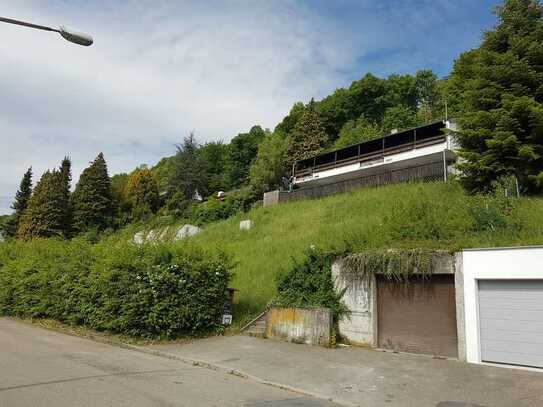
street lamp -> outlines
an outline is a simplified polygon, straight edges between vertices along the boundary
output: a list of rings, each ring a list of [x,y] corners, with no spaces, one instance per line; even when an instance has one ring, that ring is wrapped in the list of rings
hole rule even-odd
[[[64,39],[73,43],[84,46],[89,46],[93,44],[93,39],[90,35],[74,31],[63,26],[58,29],[53,28],[30,23],[12,19],[0,17],[0,22],[2,22],[19,25],[31,28],[47,31],[51,31],[59,33]]]

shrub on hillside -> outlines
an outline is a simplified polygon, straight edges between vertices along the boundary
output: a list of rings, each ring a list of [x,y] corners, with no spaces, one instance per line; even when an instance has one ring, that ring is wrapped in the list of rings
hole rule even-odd
[[[279,275],[277,285],[278,294],[274,302],[275,305],[290,307],[299,307],[303,308],[324,307],[332,309],[335,320],[346,312],[346,308],[341,299],[343,293],[337,293],[334,289],[331,271],[332,261],[336,256],[330,253],[326,253],[312,248],[306,251],[304,260],[301,262],[295,262],[288,272],[283,274]]]
[[[419,186],[413,193],[393,203],[390,213],[385,218],[385,223],[390,232],[390,236],[396,241],[411,240],[450,240],[468,233],[472,226],[472,219],[468,211],[468,203],[461,194],[449,194],[445,200],[442,196],[435,195],[423,186]],[[449,201],[454,198],[454,202]]]
[[[257,197],[254,191],[250,187],[229,192],[224,201],[213,198],[199,205],[193,207],[190,220],[198,224],[203,224],[229,218],[230,217],[236,214],[248,211],[256,201]]]
[[[470,208],[470,212],[474,220],[474,231],[494,231],[500,229],[508,229],[513,230],[519,228],[512,216],[513,211],[517,205],[518,201],[516,197],[517,192],[516,181],[513,177],[502,177],[492,183],[492,192],[485,194],[478,194],[473,197]]]
[[[207,332],[218,328],[226,296],[226,290],[231,277],[228,262],[221,256],[210,257],[202,252],[192,251],[169,245],[148,245],[140,247],[125,243],[104,242],[94,246],[80,238],[69,242],[61,242],[53,240],[37,240],[29,242],[15,242],[4,245],[0,251],[0,315],[36,318],[50,318],[73,324],[82,324],[95,329],[146,337],[173,337]]]

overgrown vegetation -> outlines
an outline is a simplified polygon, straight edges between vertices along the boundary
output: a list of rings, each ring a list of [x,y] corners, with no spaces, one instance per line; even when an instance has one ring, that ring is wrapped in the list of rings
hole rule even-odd
[[[277,281],[277,296],[273,301],[275,305],[287,307],[300,307],[304,308],[323,307],[330,308],[336,320],[347,311],[341,299],[343,295],[334,290],[331,268],[333,260],[335,259],[336,253],[326,253],[314,248],[311,248],[305,251],[303,261],[294,261],[293,265],[288,272],[279,274]]]
[[[428,277],[434,273],[434,257],[439,254],[435,250],[421,249],[379,249],[350,254],[344,257],[342,261],[347,270],[353,273],[363,276],[368,276],[380,274],[389,279],[401,282],[407,282],[411,276],[416,275],[424,279]]]
[[[277,207],[252,209],[248,213],[206,225],[201,233],[179,244],[223,251],[233,259],[235,265],[232,286],[239,289],[236,310],[236,322],[242,323],[263,310],[269,301],[277,295],[276,286],[278,275],[288,272],[296,262],[303,261],[305,251],[312,245],[325,252],[350,253],[390,249],[405,250],[418,249],[454,251],[463,248],[543,244],[543,199],[524,197],[510,199],[511,209],[493,214],[494,203],[487,208],[486,203],[502,199],[493,195],[469,196],[458,183],[449,183],[405,184],[363,189],[322,199],[287,203]],[[249,231],[238,230],[241,219],[252,219],[256,225]],[[496,225],[493,229],[487,228],[488,222],[476,219],[475,211],[483,214]],[[130,239],[137,229],[126,230],[126,240]],[[506,219],[503,224],[495,219]]]
[[[38,239],[29,242],[15,241],[0,244],[0,315],[14,316],[28,318],[48,318],[76,325],[84,325],[93,329],[144,337],[163,337],[172,338],[182,335],[194,335],[216,330],[220,325],[227,287],[231,277],[229,263],[225,256],[214,256],[208,253],[166,244],[139,247],[114,239],[108,239],[94,246],[81,238],[68,241]]]

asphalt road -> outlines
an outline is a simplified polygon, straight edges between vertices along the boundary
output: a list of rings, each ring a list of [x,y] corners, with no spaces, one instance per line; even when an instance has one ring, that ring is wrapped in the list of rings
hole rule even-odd
[[[136,407],[165,406],[195,406],[300,407],[331,407],[336,405],[320,400],[312,399],[301,395],[228,374],[160,357],[133,351],[43,329],[23,323],[0,318],[0,407],[35,407],[48,406],[61,407],[122,406]]]

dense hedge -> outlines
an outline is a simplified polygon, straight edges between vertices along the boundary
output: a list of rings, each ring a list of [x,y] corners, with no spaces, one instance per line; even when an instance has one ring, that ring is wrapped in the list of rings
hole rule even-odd
[[[137,247],[128,243],[106,241],[93,246],[80,238],[72,241],[40,240],[0,244],[0,315],[37,318],[50,318],[73,324],[81,324],[96,329],[147,337],[172,337],[202,333],[218,328],[226,296],[226,289],[231,278],[228,262],[221,256],[214,256],[194,250],[185,249],[171,245],[148,245]]]

